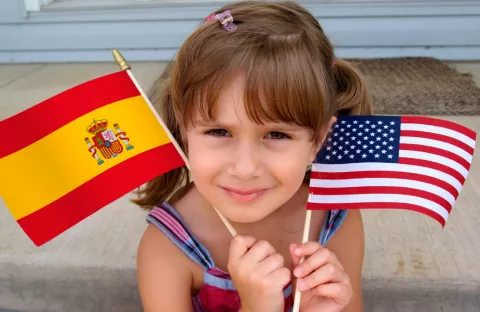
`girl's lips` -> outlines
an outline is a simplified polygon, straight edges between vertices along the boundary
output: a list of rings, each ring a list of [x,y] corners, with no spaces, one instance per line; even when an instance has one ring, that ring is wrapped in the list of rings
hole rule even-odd
[[[258,198],[264,194],[268,189],[264,188],[263,189],[241,190],[223,187],[222,187],[230,197],[240,202],[249,202],[254,200]]]

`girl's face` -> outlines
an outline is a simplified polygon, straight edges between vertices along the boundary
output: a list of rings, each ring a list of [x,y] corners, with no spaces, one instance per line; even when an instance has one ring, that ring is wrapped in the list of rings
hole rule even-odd
[[[244,110],[243,99],[244,85],[242,76],[238,76],[220,95],[216,112],[216,121],[197,120],[186,132],[191,172],[196,186],[208,202],[214,206],[230,221],[242,223],[259,221],[283,205],[297,192],[303,181],[307,165],[313,161],[319,148],[312,140],[310,131],[295,125],[283,123],[266,123],[260,126],[251,121]]]

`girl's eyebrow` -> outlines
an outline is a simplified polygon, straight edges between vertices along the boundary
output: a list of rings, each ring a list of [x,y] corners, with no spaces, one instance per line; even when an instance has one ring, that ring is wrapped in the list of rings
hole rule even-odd
[[[241,126],[236,124],[230,123],[221,122],[212,120],[211,121],[207,120],[201,120],[199,121],[195,121],[194,124],[195,126],[210,127],[228,128],[232,128],[236,126]]]
[[[289,132],[300,131],[302,130],[302,127],[298,125],[294,124],[280,123],[267,123],[265,126],[265,128],[270,129],[277,131],[285,131]]]

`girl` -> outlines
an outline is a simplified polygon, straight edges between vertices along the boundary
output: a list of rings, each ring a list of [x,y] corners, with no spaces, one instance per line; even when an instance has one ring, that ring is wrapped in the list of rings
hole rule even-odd
[[[295,2],[273,2],[241,1],[226,6],[216,12],[219,18],[210,18],[185,41],[176,58],[162,77],[162,87],[155,101],[166,124],[188,157],[191,171],[184,168],[172,171],[149,182],[135,203],[149,210],[147,218],[149,225],[140,242],[138,252],[138,282],[144,310],[148,312],[221,311],[263,312],[292,311],[295,288],[302,291],[300,311],[362,311],[361,280],[364,241],[361,214],[357,211],[316,211],[312,213],[310,241],[304,244],[297,244],[302,238],[308,192],[309,168],[337,114],[371,114],[371,106],[363,83],[356,71],[345,62],[335,58],[332,46],[315,18]],[[228,220],[238,233],[233,239],[212,205]],[[306,260],[299,265],[302,255]]]

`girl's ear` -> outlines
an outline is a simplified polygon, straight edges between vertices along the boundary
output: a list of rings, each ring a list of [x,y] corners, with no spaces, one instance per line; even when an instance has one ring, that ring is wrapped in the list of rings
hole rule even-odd
[[[328,133],[328,131],[333,125],[336,121],[338,119],[334,116],[332,116],[325,131],[322,131],[322,133],[320,133],[320,137],[317,144],[314,147],[310,156],[309,161],[311,163],[315,160],[316,156],[320,150],[326,137]]]

